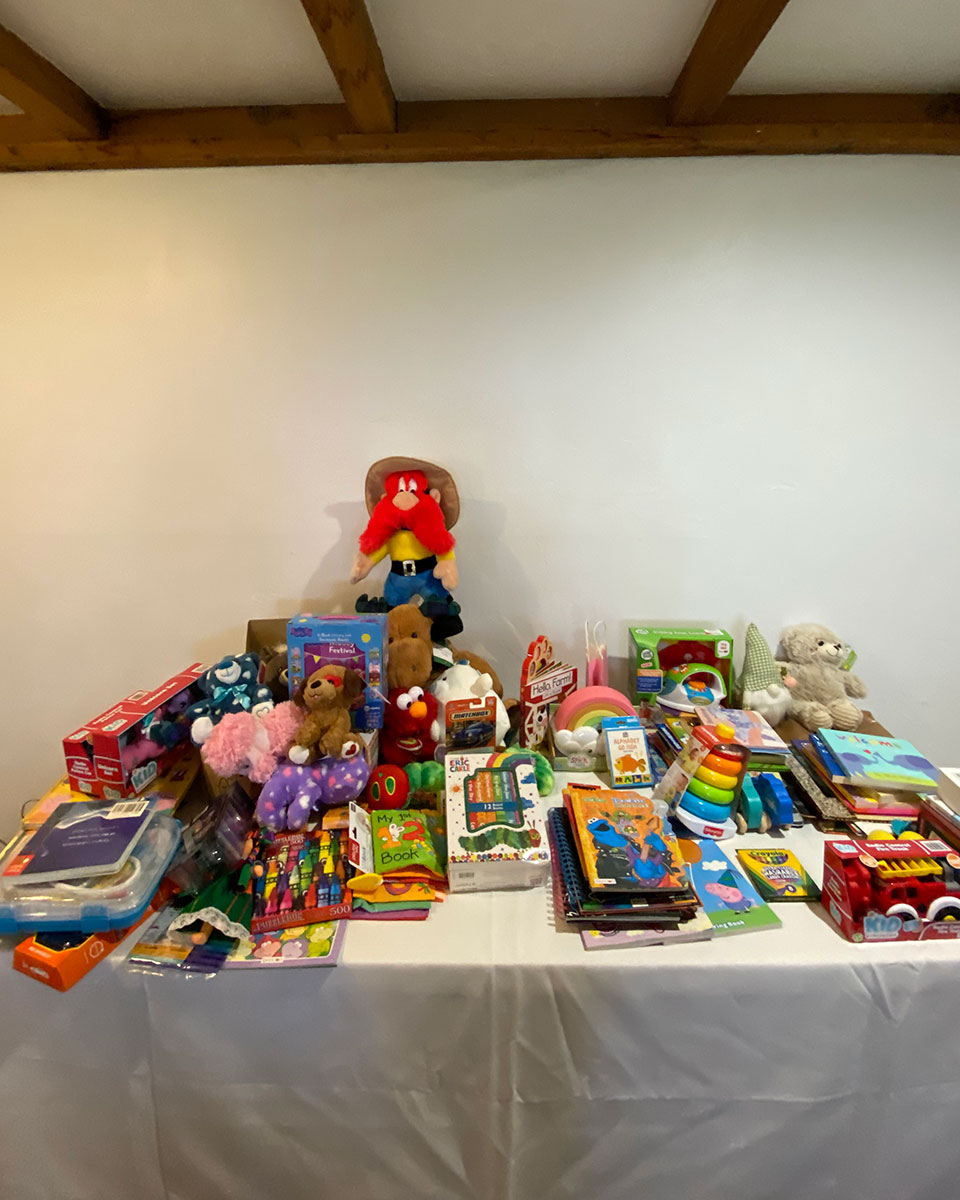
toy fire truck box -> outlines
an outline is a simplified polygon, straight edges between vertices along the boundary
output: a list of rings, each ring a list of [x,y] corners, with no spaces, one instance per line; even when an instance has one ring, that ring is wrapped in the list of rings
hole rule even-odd
[[[960,854],[939,839],[842,839],[825,842],[822,900],[828,914],[849,941],[862,942],[957,939],[960,935]]]
[[[550,856],[542,804],[539,796],[532,757],[521,754],[507,755],[482,751],[448,751],[445,757],[446,810],[449,884],[451,892],[498,890],[534,887],[545,881],[549,871]]]
[[[664,688],[666,673],[670,671],[689,670],[694,663],[715,669],[720,676],[729,696],[732,679],[733,638],[725,629],[691,626],[671,627],[632,627],[628,628],[629,646],[628,658],[633,662],[633,685],[637,702],[660,695]]]
[[[387,643],[387,614],[346,614],[317,617],[310,614],[301,614],[291,619],[287,628],[288,670],[290,696],[294,696],[301,683],[320,667],[335,664],[354,669],[367,684],[362,706],[353,710],[351,715],[354,728],[359,731],[372,731],[382,728],[385,706],[382,693],[386,687]]]
[[[150,740],[150,729],[155,722],[162,721],[166,726],[191,703],[200,698],[196,683],[205,670],[203,664],[194,663],[154,690],[135,692],[66,737],[63,742],[69,783],[73,789],[99,798],[118,799],[139,793],[162,774],[174,756],[178,746]],[[189,736],[184,723],[183,736]]]
[[[569,664],[556,661],[552,643],[542,634],[529,644],[521,669],[520,718],[519,743],[524,749],[541,750],[547,735],[550,705],[556,703],[577,688],[577,668]]]

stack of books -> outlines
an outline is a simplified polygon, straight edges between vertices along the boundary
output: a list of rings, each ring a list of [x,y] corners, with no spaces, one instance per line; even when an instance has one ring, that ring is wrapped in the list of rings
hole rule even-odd
[[[728,709],[708,709],[699,714],[700,723],[708,727],[723,722],[735,729],[736,741],[750,749],[749,769],[763,771],[782,771],[789,766],[789,746],[759,712],[750,710]]]
[[[548,821],[554,876],[554,895],[559,919],[578,926],[586,949],[623,944],[656,944],[672,941],[705,940],[711,936],[711,924],[704,916],[688,876],[677,840],[668,823],[666,805],[643,792],[570,786],[564,791],[564,806],[550,810]]]
[[[810,767],[818,781],[827,786],[853,815],[868,819],[915,818],[919,810],[921,795],[936,793],[939,789],[938,771],[910,742],[896,738],[821,728],[794,742],[794,747]]]

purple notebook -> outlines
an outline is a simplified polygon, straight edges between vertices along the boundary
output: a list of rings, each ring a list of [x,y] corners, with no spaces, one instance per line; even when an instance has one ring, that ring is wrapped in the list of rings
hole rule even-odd
[[[116,873],[123,867],[153,816],[149,799],[122,801],[79,801],[59,805],[37,831],[14,847],[14,851],[3,864],[2,877],[12,884],[33,884]]]

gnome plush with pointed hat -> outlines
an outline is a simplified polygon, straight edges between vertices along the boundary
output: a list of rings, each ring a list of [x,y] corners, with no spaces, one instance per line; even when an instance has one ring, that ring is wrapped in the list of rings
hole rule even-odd
[[[746,648],[742,673],[740,678],[741,702],[743,708],[761,713],[771,725],[776,725],[786,717],[790,699],[789,680],[784,679],[768,645],[755,624],[751,623],[747,627],[745,639]]]
[[[395,456],[375,462],[368,471],[365,484],[365,500],[370,519],[362,535],[351,573],[351,582],[359,582],[382,559],[389,557],[391,567],[384,585],[384,599],[389,608],[408,603],[418,594],[425,601],[450,601],[449,589],[457,587],[458,571],[454,553],[455,540],[450,532],[459,515],[459,499],[455,483],[446,470],[424,460]]]

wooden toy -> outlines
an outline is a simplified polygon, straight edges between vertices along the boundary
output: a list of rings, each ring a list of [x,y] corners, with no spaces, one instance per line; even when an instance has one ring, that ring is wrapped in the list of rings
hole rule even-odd
[[[520,723],[519,741],[522,747],[540,751],[547,733],[549,706],[561,700],[577,688],[577,667],[556,661],[552,644],[542,634],[530,643],[521,668]]]
[[[772,828],[777,829],[792,825],[794,818],[793,802],[783,780],[774,772],[752,772],[743,777],[735,820],[739,833],[754,830],[765,833]]]

